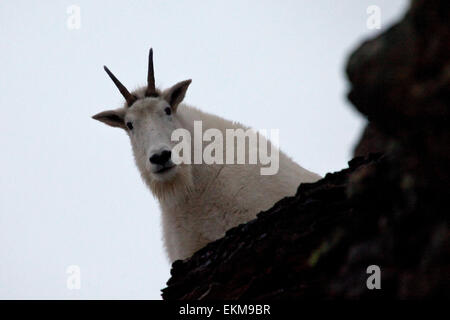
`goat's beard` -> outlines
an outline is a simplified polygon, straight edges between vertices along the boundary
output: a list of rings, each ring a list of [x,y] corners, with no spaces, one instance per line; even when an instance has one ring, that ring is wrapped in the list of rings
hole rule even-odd
[[[190,194],[193,188],[193,182],[191,170],[189,165],[181,164],[172,169],[177,171],[173,175],[163,179],[158,179],[152,176],[153,175],[149,171],[145,172],[141,172],[142,177],[145,182],[150,189],[154,196],[160,200],[164,200],[165,198],[177,196],[186,196]]]

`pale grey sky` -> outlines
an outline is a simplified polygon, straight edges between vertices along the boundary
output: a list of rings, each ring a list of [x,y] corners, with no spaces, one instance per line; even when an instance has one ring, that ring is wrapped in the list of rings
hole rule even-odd
[[[382,30],[398,19],[406,7],[407,0],[231,1],[8,1],[0,1],[0,103],[3,121],[0,138],[2,174],[0,180],[0,299],[75,299],[120,298],[159,299],[170,270],[162,246],[158,204],[141,181],[134,164],[128,139],[121,130],[109,128],[91,119],[91,115],[106,109],[119,107],[123,99],[102,69],[105,63],[130,90],[145,83],[148,48],[153,46],[156,80],[164,88],[188,77],[193,79],[185,101],[202,109],[259,129],[280,128],[280,147],[301,165],[322,175],[345,167],[364,121],[346,102],[347,82],[343,72],[348,54],[364,39],[380,32],[366,27],[368,5],[377,5],[381,8]],[[66,267],[77,264],[81,270],[81,290],[67,290]],[[81,29],[67,29],[67,8],[74,4],[81,8]]]

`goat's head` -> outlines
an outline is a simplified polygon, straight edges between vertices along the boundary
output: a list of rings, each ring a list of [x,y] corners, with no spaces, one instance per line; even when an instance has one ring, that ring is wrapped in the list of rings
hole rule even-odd
[[[188,166],[174,164],[171,155],[171,150],[175,144],[171,140],[172,131],[181,127],[177,114],[177,108],[184,98],[191,81],[190,79],[178,83],[168,89],[161,91],[155,87],[152,49],[150,49],[147,82],[147,86],[136,90],[130,93],[126,88],[109,70],[106,66],[104,68],[123,96],[126,101],[123,107],[115,110],[110,110],[95,114],[93,118],[111,126],[120,128],[126,131],[130,138],[136,163],[144,179],[156,196],[160,197],[178,185],[183,185],[188,187],[191,180],[191,173]]]

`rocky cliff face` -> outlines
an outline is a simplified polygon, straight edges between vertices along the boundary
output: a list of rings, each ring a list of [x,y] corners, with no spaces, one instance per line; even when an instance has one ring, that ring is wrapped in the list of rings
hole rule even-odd
[[[229,299],[292,299],[316,297],[325,298],[351,297],[376,298],[450,297],[450,234],[448,226],[449,198],[450,134],[449,130],[450,98],[450,4],[448,0],[415,0],[401,21],[376,38],[362,44],[349,58],[347,72],[351,85],[349,99],[359,111],[368,118],[369,123],[355,149],[356,158],[349,162],[349,168],[327,175],[317,183],[300,185],[296,196],[283,199],[271,209],[260,214],[257,219],[230,230],[225,237],[209,244],[187,260],[175,262],[172,267],[172,276],[163,292],[163,299],[201,299],[206,300]],[[378,265],[381,269],[381,290],[368,290],[366,284],[368,265]]]

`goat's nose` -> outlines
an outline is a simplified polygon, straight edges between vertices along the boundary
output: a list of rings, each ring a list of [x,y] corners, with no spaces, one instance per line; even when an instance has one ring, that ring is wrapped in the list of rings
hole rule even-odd
[[[152,164],[164,165],[167,162],[171,159],[171,151],[169,150],[165,150],[160,153],[156,153],[152,155],[149,159]]]

